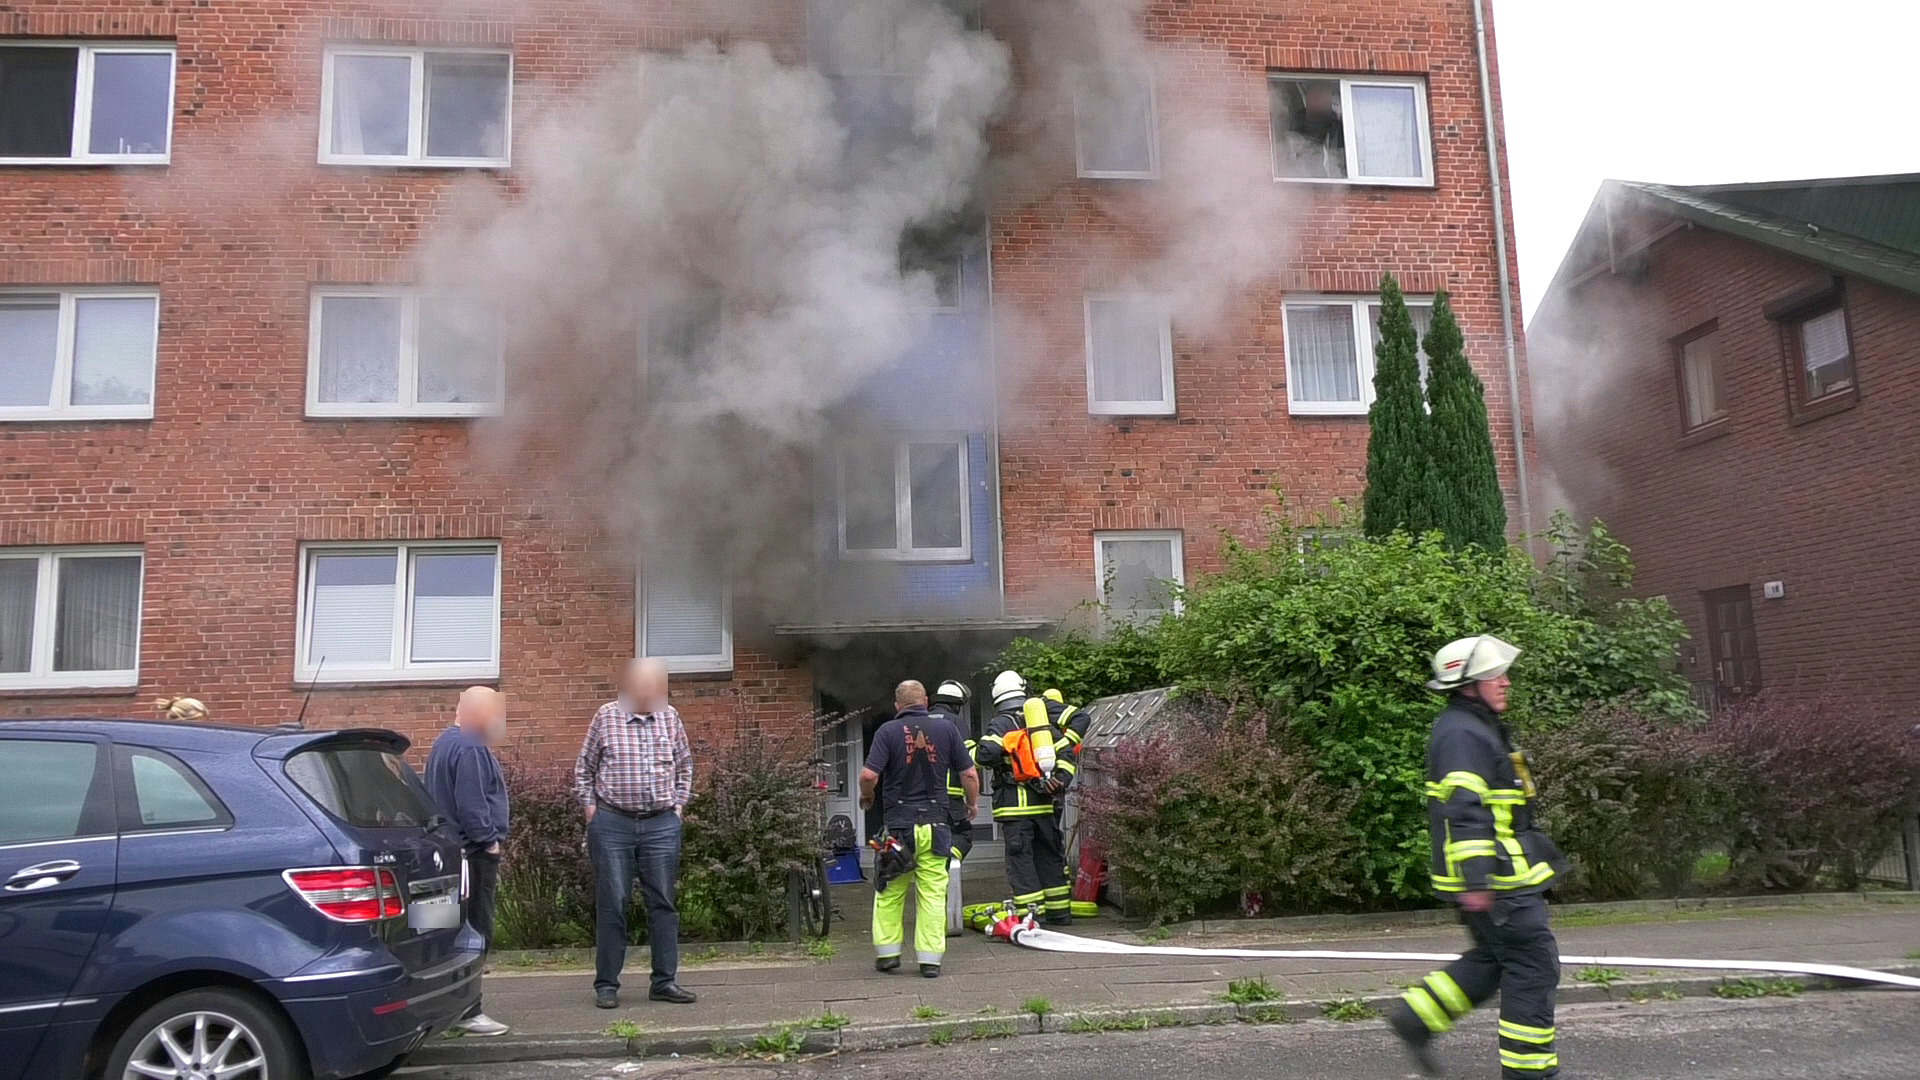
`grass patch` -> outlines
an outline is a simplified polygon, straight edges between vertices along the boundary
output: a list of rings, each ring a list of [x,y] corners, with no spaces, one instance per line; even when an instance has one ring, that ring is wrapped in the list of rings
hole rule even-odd
[[[1169,927],[1162,925],[1154,925],[1139,931],[1137,935],[1141,941],[1148,943],[1156,943],[1163,942],[1171,938],[1172,932]]]
[[[1327,1019],[1339,1022],[1355,1022],[1374,1019],[1380,1015],[1378,1011],[1364,1001],[1357,999],[1338,999],[1326,1003],[1322,1009],[1322,1015]]]
[[[1287,1008],[1279,1006],[1266,1006],[1250,1010],[1242,1014],[1242,1019],[1247,1022],[1258,1024],[1285,1024],[1294,1022],[1294,1018]]]
[[[1280,1000],[1280,993],[1264,975],[1256,977],[1231,980],[1225,994],[1221,995],[1222,1000],[1235,1005],[1250,1005]]]
[[[807,944],[804,951],[808,957],[818,960],[830,960],[835,956],[836,946],[831,940],[823,938],[810,940]]]
[[[851,1022],[851,1016],[838,1013],[829,1010],[807,1021],[808,1026],[818,1030],[837,1031],[846,1028]]]
[[[1920,960],[1920,949],[1915,949],[1906,954],[1905,958],[1909,960]]]
[[[1805,986],[1792,979],[1764,979],[1740,978],[1721,982],[1712,989],[1715,996],[1725,999],[1749,999],[1769,997],[1794,997],[1801,993]]]
[[[623,1041],[632,1041],[642,1036],[642,1027],[637,1023],[630,1020],[618,1020],[609,1024],[602,1034]]]
[[[1001,1011],[998,1006],[989,1004],[978,1010],[978,1015],[985,1016],[994,1016],[999,1015]]]
[[[931,1005],[922,1004],[915,1007],[910,1014],[913,1019],[923,1021],[930,1021],[944,1018],[947,1014],[943,1011]]]
[[[1683,995],[1676,989],[1672,987],[1636,987],[1629,991],[1629,1000],[1637,1004],[1646,1004],[1654,1000],[1667,1001],[1673,1001],[1680,1000]]]
[[[1610,992],[1612,985],[1627,979],[1626,973],[1619,969],[1610,967],[1590,966],[1579,971],[1575,976],[1576,981],[1598,986]]]
[[[750,1056],[775,1062],[785,1062],[797,1058],[804,1048],[805,1036],[793,1025],[785,1025],[772,1032],[756,1035],[746,1047],[746,1053]]]
[[[1009,1019],[984,1023],[974,1023],[969,1033],[969,1039],[976,1041],[1013,1037],[1019,1033],[1017,1024]]]
[[[1027,999],[1022,1006],[1023,1011],[1042,1019],[1054,1012],[1054,1006],[1048,998],[1038,996]]]
[[[1075,1015],[1069,1023],[1068,1029],[1069,1033],[1101,1033],[1123,1031],[1145,1031],[1154,1026],[1151,1018],[1145,1015],[1128,1017],[1116,1016]]]
[[[935,1029],[929,1033],[928,1039],[929,1045],[940,1046],[948,1046],[954,1041],[955,1035],[954,1029],[948,1025]]]

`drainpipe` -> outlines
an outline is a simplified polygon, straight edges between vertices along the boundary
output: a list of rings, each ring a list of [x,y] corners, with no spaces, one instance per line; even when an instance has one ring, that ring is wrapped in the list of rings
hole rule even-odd
[[[1513,291],[1510,268],[1504,187],[1499,157],[1495,110],[1490,71],[1484,0],[1472,0],[1475,40],[1493,203],[1496,250],[1506,372],[1510,387],[1517,484],[1517,497],[1522,533],[1530,537],[1533,531],[1530,495],[1524,438],[1525,403],[1518,370]]]

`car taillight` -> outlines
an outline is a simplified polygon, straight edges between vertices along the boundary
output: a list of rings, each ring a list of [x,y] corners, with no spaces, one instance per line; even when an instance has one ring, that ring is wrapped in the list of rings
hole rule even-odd
[[[320,913],[335,921],[353,923],[372,922],[404,915],[405,905],[395,875],[391,869],[368,867],[334,867],[285,871],[283,876],[289,885]]]

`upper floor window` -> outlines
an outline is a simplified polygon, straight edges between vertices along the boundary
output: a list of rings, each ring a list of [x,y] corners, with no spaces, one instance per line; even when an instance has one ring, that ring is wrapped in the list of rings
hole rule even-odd
[[[323,163],[450,166],[504,166],[509,164],[512,58],[508,52],[403,48],[376,46],[343,46],[327,51],[322,86],[320,159]]]
[[[78,547],[54,549],[0,549],[0,688],[116,687],[137,685],[143,558],[138,548]]]
[[[121,164],[164,163],[169,161],[175,54],[172,44],[49,44],[0,41],[0,164]]]
[[[1789,324],[1790,340],[1797,364],[1796,394],[1801,404],[1811,404],[1851,392],[1855,387],[1855,373],[1849,326],[1845,306],[1836,300],[1831,306],[1799,317]]]
[[[915,29],[910,8],[893,0],[808,0],[809,57],[829,76],[842,77],[894,76],[910,74],[909,67],[917,54],[923,57],[928,44],[909,39]],[[979,0],[941,0],[944,5],[966,30],[980,29]]]
[[[1417,77],[1349,77],[1279,74],[1270,77],[1270,107],[1277,178],[1288,180],[1419,186],[1435,183],[1425,81]]]
[[[968,439],[912,438],[895,442],[849,446],[840,453],[840,548],[844,557],[909,561],[961,561],[971,558]]]
[[[385,681],[431,679],[490,679],[498,675],[500,615],[500,551],[498,543],[461,542],[313,545],[303,550],[297,659],[298,678],[325,681]]]
[[[1091,74],[1077,82],[1074,95],[1077,167],[1080,177],[1115,179],[1151,179],[1158,174],[1159,160],[1154,82],[1150,72],[1136,72]]]
[[[1374,397],[1375,353],[1381,338],[1379,327],[1380,305],[1377,298],[1325,296],[1289,298],[1283,308],[1288,376],[1289,411],[1296,415],[1359,415],[1368,412]],[[1428,366],[1423,342],[1432,318],[1431,299],[1407,298],[1408,310],[1422,344],[1419,359],[1423,384]]]
[[[1109,531],[1095,533],[1099,594],[1111,617],[1140,620],[1180,610],[1176,587],[1184,583],[1183,535],[1178,531]]]
[[[159,301],[153,290],[74,289],[58,291],[0,291],[0,419],[137,419],[152,417]]]
[[[1686,431],[1695,431],[1727,416],[1721,378],[1717,327],[1710,325],[1681,339],[1676,345],[1682,401]]]
[[[329,287],[316,290],[312,300],[307,414],[313,416],[385,417],[390,416],[455,417],[498,413],[503,397],[503,369],[499,322],[494,314],[473,303],[403,287]]]
[[[729,313],[726,292],[716,287],[694,288],[683,301],[667,306],[648,321],[641,337],[642,359],[649,400],[660,403],[688,403],[700,400],[702,383],[719,363],[720,337]]]
[[[1175,411],[1171,318],[1167,303],[1159,297],[1124,294],[1093,294],[1085,298],[1086,343],[1089,412],[1095,415],[1172,415]]]
[[[695,545],[687,543],[660,543],[649,545],[642,555],[638,635],[641,656],[661,659],[674,672],[711,672],[732,670],[733,662],[730,591],[724,570]]]

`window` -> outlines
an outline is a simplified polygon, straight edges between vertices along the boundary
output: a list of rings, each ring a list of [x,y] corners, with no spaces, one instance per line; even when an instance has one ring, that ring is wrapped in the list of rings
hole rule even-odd
[[[1289,411],[1296,415],[1365,415],[1372,402],[1376,350],[1380,340],[1378,299],[1329,296],[1290,298],[1282,308],[1288,372]],[[1420,342],[1419,363],[1423,385],[1428,371],[1424,345],[1432,314],[1431,300],[1408,298],[1407,306]]]
[[[322,808],[347,824],[362,828],[421,827],[438,814],[430,797],[415,773],[396,752],[383,745],[331,741],[321,746],[290,755],[284,766],[287,777]]]
[[[111,834],[113,827],[103,794],[105,769],[99,768],[100,754],[97,744],[87,741],[61,741],[0,738],[0,788],[9,796],[0,802],[0,845],[76,838],[89,835]]]
[[[901,277],[917,290],[918,286],[912,280],[915,275],[926,274],[930,282],[930,308],[935,311],[952,312],[962,309],[963,294],[964,247],[975,235],[958,229],[910,228],[903,233],[899,248],[899,266]]]
[[[671,672],[719,672],[731,670],[733,664],[730,591],[724,571],[691,544],[654,544],[643,553],[639,629],[640,655],[664,660]]]
[[[1790,324],[1789,329],[1799,371],[1796,380],[1796,394],[1801,404],[1809,404],[1852,391],[1856,385],[1849,329],[1845,307],[1837,305],[1803,317]]]
[[[322,92],[320,160],[324,163],[459,166],[503,166],[509,164],[512,57],[506,52],[447,51],[357,46],[330,50],[326,56]]]
[[[1750,588],[1746,584],[1703,592],[1716,695],[1720,702],[1752,696],[1760,690],[1760,662]]]
[[[1111,617],[1126,620],[1138,620],[1178,611],[1181,606],[1174,587],[1184,583],[1183,536],[1176,531],[1095,532],[1097,587]]]
[[[453,417],[497,414],[503,397],[503,358],[498,317],[478,305],[450,297],[420,294],[408,288],[328,288],[314,292],[310,320],[310,363],[307,413],[311,416],[385,417],[390,416]]]
[[[120,782],[120,827],[123,832],[162,829],[223,827],[234,823],[231,815],[195,772],[174,756],[152,748],[121,746],[114,749]]]
[[[970,558],[968,441],[962,438],[903,441],[843,449],[840,459],[840,549],[847,558],[932,561],[962,561]]]
[[[1270,78],[1270,107],[1277,179],[1300,181],[1329,181],[1394,185],[1433,185],[1434,179],[1424,79],[1419,78],[1276,75]]]
[[[0,420],[151,419],[155,372],[159,298],[152,290],[69,290],[53,292],[0,291]]]
[[[174,48],[170,45],[105,45],[0,43],[0,164],[120,164],[165,163],[169,159],[174,80]]]
[[[1172,415],[1175,411],[1171,322],[1167,303],[1156,297],[1129,295],[1089,295],[1085,301],[1089,412],[1095,415]]]
[[[329,682],[496,678],[498,671],[500,556],[498,544],[448,542],[395,545],[311,546],[304,553],[299,632],[298,677]]]
[[[699,400],[702,376],[714,369],[720,358],[718,348],[727,312],[726,295],[718,288],[694,290],[692,296],[649,321],[644,341],[644,364],[649,398],[654,401],[686,403]]]
[[[912,23],[900,17],[909,8],[892,0],[809,0],[809,49],[812,60],[829,76],[906,75],[915,44],[910,38]],[[978,30],[981,26],[977,0],[943,0],[943,4],[966,30]],[[918,48],[924,51],[929,44],[921,41]]]
[[[1676,346],[1685,429],[1690,432],[1704,427],[1726,416],[1720,372],[1717,327],[1710,326],[1681,339]]]
[[[142,557],[137,549],[136,548],[0,549],[0,688],[118,687],[136,685],[141,605]]]
[[[1081,177],[1119,179],[1152,179],[1159,171],[1154,80],[1148,71],[1122,74],[1107,73],[1082,79],[1074,94],[1076,147],[1078,173]]]

